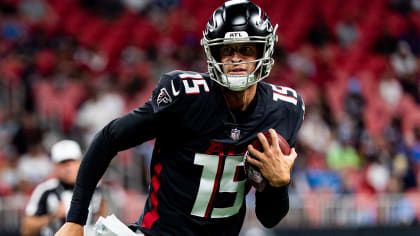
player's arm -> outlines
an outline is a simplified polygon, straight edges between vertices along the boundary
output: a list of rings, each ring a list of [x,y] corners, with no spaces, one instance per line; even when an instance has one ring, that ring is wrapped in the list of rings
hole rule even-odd
[[[290,181],[290,176],[293,165],[297,155],[294,148],[292,148],[291,152],[288,156],[283,154],[278,144],[277,135],[274,129],[270,129],[269,131],[274,144],[270,146],[264,135],[259,134],[258,137],[263,147],[264,152],[262,153],[250,146],[249,151],[259,159],[257,160],[248,157],[248,161],[259,168],[262,173],[269,183],[263,192],[256,192],[256,207],[255,209],[257,217],[264,226],[269,228],[273,227],[281,221],[281,219],[285,217],[289,209],[288,185]],[[290,137],[288,141],[291,147],[295,145],[297,133],[301,126],[304,116],[305,107],[303,101],[299,95],[298,98],[298,102],[290,114],[290,116],[292,127]]]
[[[169,86],[173,85],[171,76],[164,75],[153,92],[152,98],[146,104],[122,117],[111,122],[97,134],[88,149],[82,161],[76,182],[70,209],[67,218],[67,222],[56,235],[66,235],[70,232],[83,232],[82,226],[86,223],[88,212],[88,207],[94,191],[97,184],[100,179],[109,165],[112,159],[118,152],[140,144],[155,137],[159,131],[159,121],[165,112],[171,109],[177,102],[173,95],[164,92],[171,91]],[[81,235],[77,233],[73,235]]]
[[[258,219],[265,228],[271,228],[275,226],[285,217],[288,212],[289,208],[288,186],[285,186],[277,188],[267,185],[263,192],[256,192],[256,206],[255,211]]]
[[[78,232],[74,235],[80,235],[79,233],[84,231],[82,226],[86,223],[88,212],[88,208],[93,194],[100,179],[109,165],[114,156],[120,151],[127,149],[152,138],[153,138],[153,130],[155,120],[155,116],[149,103],[146,103],[145,105],[131,112],[126,115],[111,122],[100,131],[95,137],[88,149],[82,161],[78,174],[74,190],[70,209],[67,218],[67,222],[56,235],[72,235],[70,232]]]
[[[74,190],[70,209],[67,218],[67,222],[56,235],[67,235],[71,232],[83,232],[83,226],[86,222],[88,213],[88,208],[93,194],[100,179],[109,165],[114,156],[120,151],[125,150],[152,138],[153,138],[153,127],[155,127],[156,117],[149,102],[143,106],[129,113],[122,117],[112,121],[97,134],[89,147],[82,161],[78,174]]]
[[[269,145],[268,141],[262,133],[258,134],[258,138],[262,145],[264,151],[260,152],[250,145],[248,149],[257,159],[250,158],[246,159],[252,164],[258,167],[268,182],[266,188],[261,192],[256,192],[256,205],[255,210],[257,218],[265,227],[269,228],[273,227],[287,214],[289,207],[289,201],[287,187],[290,181],[290,172],[297,155],[294,149],[292,149],[290,155],[284,155],[279,147],[277,133],[273,128],[269,130],[273,145]]]
[[[82,161],[75,186],[70,210],[67,221],[81,224],[85,223],[87,216],[87,211],[91,198],[100,179],[109,165],[114,156],[120,151],[125,150],[152,138],[153,138],[153,127],[155,127],[155,116],[152,111],[151,105],[147,102],[144,106],[131,112],[126,115],[111,122],[100,131],[95,137],[88,149]]]

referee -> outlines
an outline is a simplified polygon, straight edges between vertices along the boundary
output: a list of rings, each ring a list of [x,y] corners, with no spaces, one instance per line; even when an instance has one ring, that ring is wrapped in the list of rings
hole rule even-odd
[[[21,234],[24,236],[51,236],[65,223],[65,219],[69,208],[78,171],[81,161],[82,153],[79,144],[71,140],[63,140],[53,145],[51,152],[51,158],[55,165],[56,177],[45,181],[39,184],[34,190],[26,207],[24,216],[21,227]],[[99,188],[94,193],[89,209],[89,215],[87,224],[87,228],[91,227],[99,216],[106,216],[106,202]]]

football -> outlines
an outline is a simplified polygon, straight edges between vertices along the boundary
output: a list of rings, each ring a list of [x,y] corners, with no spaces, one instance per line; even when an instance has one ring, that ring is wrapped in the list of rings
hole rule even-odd
[[[262,192],[267,184],[267,181],[260,171],[259,168],[247,162],[246,159],[249,155],[251,158],[255,158],[247,151],[245,155],[245,169],[246,175],[251,184],[254,186],[257,191]],[[284,155],[289,155],[291,150],[290,146],[289,145],[285,139],[279,134],[277,134],[278,136],[279,147]],[[262,145],[257,137],[251,144],[252,144],[254,148],[261,152],[263,152],[264,151]],[[272,140],[270,135],[267,131],[264,135],[270,145],[272,144]]]

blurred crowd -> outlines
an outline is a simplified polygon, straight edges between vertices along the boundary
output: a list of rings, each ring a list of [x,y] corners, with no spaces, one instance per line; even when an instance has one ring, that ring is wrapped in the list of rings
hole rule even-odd
[[[150,98],[151,91],[162,73],[175,69],[190,70],[203,72],[207,70],[204,53],[199,43],[205,24],[213,9],[224,1],[188,0],[1,0],[0,5],[0,197],[18,193],[29,193],[38,182],[52,175],[48,151],[53,143],[62,138],[77,139],[85,149],[95,133],[111,120],[141,105]],[[420,0],[353,0],[349,1],[331,0],[292,0],[270,1],[255,0],[279,26],[279,42],[276,47],[275,58],[276,63],[267,81],[294,88],[303,96],[307,108],[304,122],[298,139],[297,150],[299,154],[293,173],[292,192],[301,193],[307,192],[369,194],[416,192],[420,190],[420,85],[419,81],[420,27]],[[145,184],[145,175],[150,154],[150,143],[126,152],[113,162],[116,171],[107,178],[123,180],[123,188],[137,188],[138,183]],[[133,184],[130,179],[141,179]]]

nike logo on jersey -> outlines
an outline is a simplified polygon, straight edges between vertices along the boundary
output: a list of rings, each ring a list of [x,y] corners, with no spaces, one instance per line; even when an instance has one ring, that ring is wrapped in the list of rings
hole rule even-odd
[[[172,102],[172,99],[166,89],[167,88],[163,88],[161,89],[156,102],[159,107],[161,103],[168,104]]]
[[[175,87],[173,83],[173,79],[171,82],[172,92],[174,96],[178,96],[180,92],[180,90],[176,91]]]

